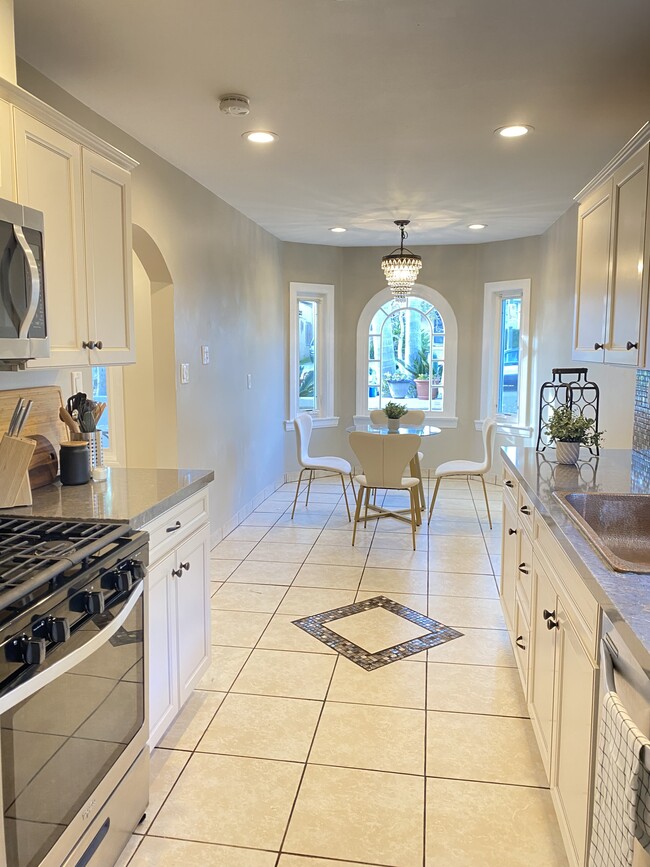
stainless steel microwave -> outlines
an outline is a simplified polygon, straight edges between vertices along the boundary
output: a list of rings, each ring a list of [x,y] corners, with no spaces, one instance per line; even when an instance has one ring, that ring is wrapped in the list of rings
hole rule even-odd
[[[47,327],[43,263],[43,216],[40,212],[13,202],[0,199],[0,369],[24,369],[27,360],[48,357],[50,353]]]

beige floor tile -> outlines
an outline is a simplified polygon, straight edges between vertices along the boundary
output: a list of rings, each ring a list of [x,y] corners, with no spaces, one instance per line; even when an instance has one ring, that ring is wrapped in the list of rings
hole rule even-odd
[[[266,650],[254,650],[232,688],[232,692],[316,699],[323,699],[327,691],[337,655]]]
[[[362,567],[354,566],[331,566],[306,563],[299,570],[293,582],[294,586],[312,587],[345,590],[357,590],[359,586],[363,572]]]
[[[368,556],[367,567],[372,568],[387,568],[409,570],[426,571],[427,567],[426,541],[424,537],[420,543],[420,550],[413,551],[413,550],[396,551],[391,549],[377,549],[371,548]]]
[[[282,854],[278,863],[278,867],[373,867],[371,865],[357,861],[353,862],[337,860],[335,861],[320,858],[314,859],[302,856]]]
[[[270,620],[272,615],[268,613],[221,610],[212,608],[211,613],[211,635],[212,644],[253,648],[264,631]]]
[[[125,867],[129,864],[137,865],[138,862],[132,861],[133,856],[137,849],[145,838],[137,834],[133,834],[115,864],[115,867]],[[142,864],[146,864],[146,860],[145,862],[139,862]]]
[[[429,597],[429,608],[430,616],[446,624],[462,630],[466,627],[492,629],[505,629],[506,627],[502,612],[500,601],[496,599],[489,599],[453,596],[445,596],[437,595]]]
[[[273,514],[279,517],[279,515],[284,513],[290,505],[291,502],[283,499],[274,501],[270,499],[266,499],[256,510],[256,513],[264,513]]]
[[[134,859],[130,863],[130,867],[274,867],[277,856],[275,853],[206,843],[148,836],[143,842]]]
[[[218,592],[211,598],[211,607],[221,610],[231,610],[274,613],[276,609],[286,592],[286,586],[244,584],[228,582],[222,586]]]
[[[257,543],[253,541],[234,541],[224,540],[211,550],[211,559],[241,560],[245,559],[248,555],[255,547]]]
[[[288,852],[406,867],[422,867],[422,853],[424,793],[423,779],[413,776],[372,771],[308,765],[283,847]]]
[[[240,564],[242,560],[224,560],[210,559],[210,572],[211,580],[216,581],[225,581],[237,568]]]
[[[229,689],[238,675],[251,652],[249,648],[218,646],[213,646],[210,666],[199,682],[197,689],[202,690],[225,692]]]
[[[281,562],[290,563],[303,563],[312,548],[312,544],[282,543],[276,543],[265,541],[259,543],[249,555],[247,560],[252,561]]]
[[[515,668],[516,664],[509,637],[507,631],[482,629],[462,628],[463,636],[428,650],[428,659],[429,663],[448,662],[475,665],[480,665]]]
[[[262,758],[305,762],[307,757],[322,707],[322,702],[302,699],[238,694],[231,693],[227,697],[221,709],[207,730],[198,747],[198,751]]]
[[[319,528],[284,527],[273,527],[268,532],[264,539],[265,542],[277,544],[304,544],[313,545],[319,537],[322,532]]]
[[[360,587],[360,591],[372,590],[387,594],[394,592],[410,594],[427,594],[427,572],[405,569],[367,567],[364,571]]]
[[[160,748],[183,750],[194,750],[208,727],[225,697],[225,693],[204,691],[194,691],[166,734],[159,743]]]
[[[492,574],[492,562],[487,554],[466,553],[461,550],[445,552],[438,552],[433,546],[429,552],[429,567],[432,571],[480,574]]]
[[[429,711],[427,717],[427,775],[431,776],[513,784],[524,786],[549,786],[541,760],[530,720],[511,717]]]
[[[351,604],[354,600],[356,593],[352,590],[339,590],[294,586],[290,587],[282,601],[277,613],[290,614],[298,618],[325,612],[334,609]]]
[[[295,625],[293,621],[297,619],[294,615],[275,614],[271,621],[257,644],[257,649],[267,649],[334,654],[335,651],[316,638]]]
[[[411,594],[376,591],[366,591],[360,590],[357,594],[355,601],[363,601],[381,595],[420,613],[427,615],[427,610],[428,600],[426,596],[419,594]]]
[[[369,672],[364,670],[351,661],[344,658],[339,659],[328,695],[328,701],[390,706],[421,709],[425,707],[426,664],[404,661],[394,662]],[[421,659],[425,658],[423,654],[418,654]]]
[[[312,549],[307,558],[306,562],[315,564],[332,565],[364,566],[368,555],[368,548],[358,548],[351,546],[351,536],[349,547],[337,545],[326,545],[316,544]]]
[[[459,552],[465,554],[475,554],[486,555],[486,547],[482,536],[469,535],[465,536],[455,536],[451,537],[443,536],[437,536],[430,541],[430,551],[441,553],[454,553]]]
[[[404,533],[400,534],[394,533],[376,533],[372,544],[373,550],[382,549],[386,549],[392,551],[404,551],[413,552],[412,539],[410,533]],[[417,550],[426,550],[426,536],[420,541],[416,542]]]
[[[324,529],[318,539],[318,545],[341,546],[347,547],[351,546],[352,530],[352,525],[348,525],[348,527],[343,529]],[[374,528],[365,530],[358,528],[355,540],[355,548],[368,548],[373,541],[374,533]]]
[[[541,789],[444,779],[427,779],[427,854],[425,864],[429,867],[518,867],[566,867],[567,863],[549,791]]]
[[[211,581],[210,584],[210,596],[214,595],[223,585],[223,582]]]
[[[348,519],[346,511],[340,514],[337,511],[330,516],[325,525],[325,530],[335,530],[352,531],[352,521]],[[354,509],[355,507],[353,499],[350,499],[351,516],[354,517]],[[371,531],[370,525],[366,530]]]
[[[224,541],[237,541],[258,542],[264,537],[268,531],[262,527],[256,527],[242,526],[240,525],[227,536]]]
[[[303,769],[303,764],[199,753],[194,753],[152,827],[153,835],[275,850],[280,846]]]
[[[276,527],[293,527],[316,528],[320,529],[324,528],[328,521],[329,515],[321,513],[315,514],[308,514],[299,506],[296,510],[294,518],[292,519],[289,512],[278,519]]]
[[[309,759],[309,763],[416,774],[424,774],[425,712],[421,710],[353,704],[327,702],[322,715]]]
[[[254,526],[259,527],[269,527],[274,525],[279,517],[276,514],[254,511],[239,525],[242,527]]]
[[[429,630],[398,615],[381,607],[378,607],[329,622],[326,626],[331,630],[356,644],[371,653],[377,652],[428,634]]]
[[[149,799],[145,821],[136,827],[136,834],[145,834],[151,826],[156,816],[189,760],[191,754],[185,751],[154,749],[151,755],[150,766]]]
[[[429,595],[435,595],[484,598],[493,599],[498,599],[498,589],[493,574],[486,575],[437,572],[431,571],[429,575]]]
[[[457,537],[458,536],[467,536],[478,537],[482,535],[480,525],[476,519],[469,518],[469,519],[452,518],[440,516],[434,508],[434,513],[429,528],[429,535],[435,537],[432,541],[432,548],[435,544],[435,538],[447,536]]]
[[[437,663],[428,665],[427,692],[427,706],[429,710],[436,710],[465,713],[502,715],[506,716],[529,717],[517,669]]]
[[[282,562],[267,562],[261,563],[255,560],[248,559],[240,564],[227,580],[229,584],[239,583],[258,584],[267,585],[271,584],[288,586],[292,583],[300,567],[300,563]]]

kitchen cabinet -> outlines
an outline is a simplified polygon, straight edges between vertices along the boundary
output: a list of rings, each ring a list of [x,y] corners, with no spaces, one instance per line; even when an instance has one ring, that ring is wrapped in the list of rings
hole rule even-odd
[[[11,107],[9,103],[0,99],[0,198],[15,200],[15,186],[14,182],[12,126]]]
[[[503,513],[502,573],[501,571],[500,595],[507,625],[513,629],[515,613],[515,590],[518,560],[517,519],[516,511],[504,494]]]
[[[650,129],[643,129],[633,141],[637,149],[626,146],[625,158],[615,159],[616,168],[599,178],[599,183],[586,187],[587,193],[579,198],[573,359],[581,361],[643,366],[646,356],[646,329],[648,294],[649,217],[648,204],[648,166]]]
[[[555,679],[555,653],[556,629],[547,626],[556,622],[557,612],[556,592],[546,571],[537,558],[534,567],[533,576],[534,594],[532,611],[530,660],[529,703],[532,721],[545,770],[550,778],[551,749],[553,722],[553,703]]]
[[[160,740],[175,718],[209,665],[211,648],[210,592],[208,498],[207,492],[201,491],[143,527],[150,534],[150,564],[148,578],[149,619],[148,624],[149,656],[149,745],[152,749]]]

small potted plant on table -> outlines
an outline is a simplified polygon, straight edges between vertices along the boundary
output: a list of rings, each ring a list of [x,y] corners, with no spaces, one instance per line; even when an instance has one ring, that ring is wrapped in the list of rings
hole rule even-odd
[[[387,421],[389,430],[396,431],[400,428],[400,418],[408,412],[406,405],[389,401],[384,408],[384,411],[387,417]]]
[[[595,430],[595,421],[573,411],[570,406],[562,406],[555,409],[551,417],[545,426],[546,432],[555,445],[557,462],[561,464],[575,464],[579,457],[580,446],[584,445],[589,447],[600,446],[604,432]]]

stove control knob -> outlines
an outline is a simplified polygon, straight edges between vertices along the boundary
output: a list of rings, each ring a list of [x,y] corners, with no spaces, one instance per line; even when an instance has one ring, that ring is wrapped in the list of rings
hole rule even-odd
[[[45,639],[33,638],[27,638],[26,636],[21,639],[21,655],[24,662],[28,665],[40,665],[45,660],[46,654],[46,643]]]
[[[113,589],[119,592],[129,592],[132,587],[133,581],[131,572],[127,569],[123,569],[113,573],[112,580]]]
[[[84,598],[84,607],[87,613],[94,615],[103,613],[105,606],[105,600],[103,592],[101,591],[87,591]]]
[[[146,574],[146,570],[145,566],[141,561],[137,560],[130,560],[125,566],[130,572],[134,579],[144,579]]]
[[[51,617],[46,620],[45,627],[49,640],[54,643],[63,643],[70,639],[70,626],[68,620],[64,617]]]

